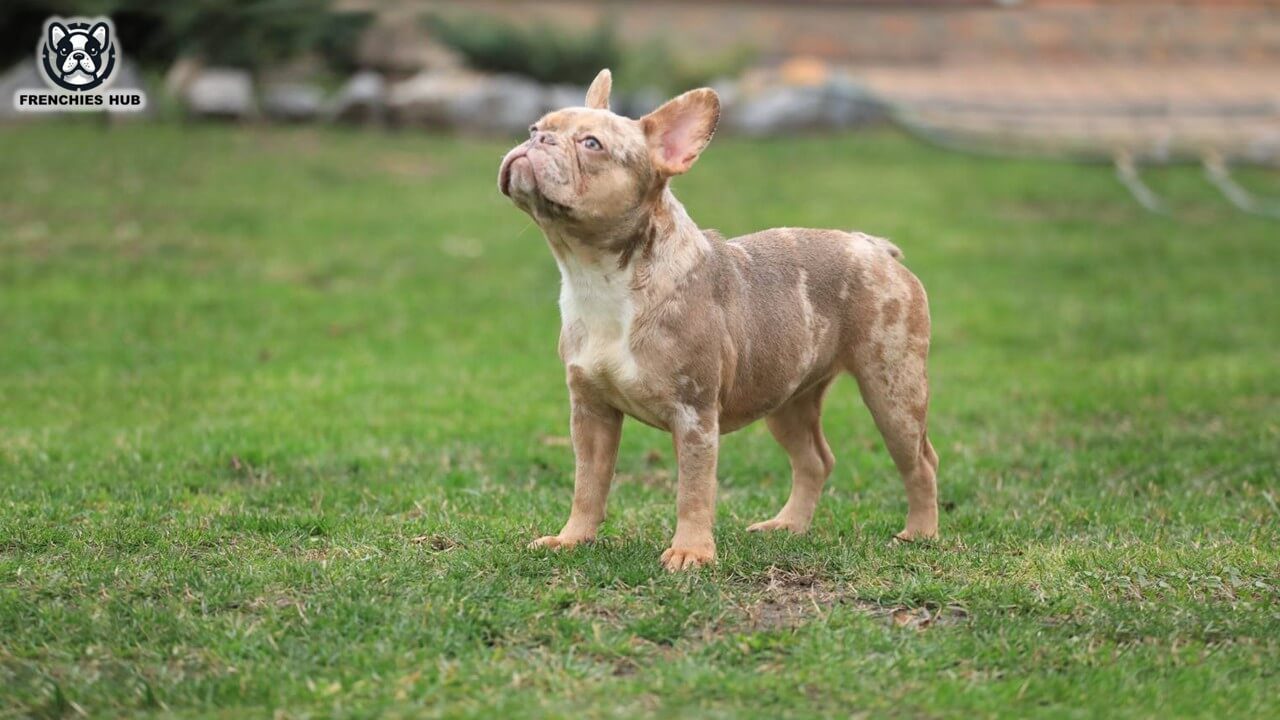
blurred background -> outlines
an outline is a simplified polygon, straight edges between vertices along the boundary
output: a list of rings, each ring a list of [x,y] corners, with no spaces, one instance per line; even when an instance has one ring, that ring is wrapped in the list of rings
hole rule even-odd
[[[665,96],[700,85],[716,86],[727,108],[721,130],[757,136],[846,129],[893,121],[924,138],[959,149],[1094,158],[1130,165],[1131,161],[1181,159],[1211,162],[1219,179],[1225,160],[1273,161],[1280,149],[1277,113],[1280,95],[1280,6],[1270,0],[913,0],[699,1],[695,2],[295,0],[199,0],[192,2],[11,0],[0,12],[1,93],[37,85],[32,48],[46,16],[103,13],[114,18],[128,61],[116,85],[152,87],[152,118],[213,118],[246,122],[340,123],[516,135],[545,110],[580,102],[583,87],[602,66],[614,68],[618,111],[635,116],[650,110]],[[18,120],[7,102],[4,120]]]
[[[0,0],[0,717],[258,712],[293,707],[303,715],[581,716],[586,706],[665,716],[785,717],[804,707],[841,716],[1276,716],[1280,342],[1280,3],[1266,0],[860,0],[624,2],[504,0]],[[498,161],[544,111],[579,103],[600,67],[614,70],[614,109],[635,117],[692,86],[715,86],[725,108],[715,141],[673,188],[697,223],[731,237],[774,226],[850,228],[892,239],[928,289],[932,314],[930,435],[941,457],[942,541],[898,550],[884,546],[905,512],[901,484],[851,380],[830,392],[823,421],[838,464],[806,538],[749,537],[745,525],[773,515],[788,494],[791,468],[762,422],[723,439],[719,469],[719,567],[691,579],[668,578],[657,563],[674,521],[673,451],[666,434],[628,422],[602,542],[581,554],[528,553],[524,544],[563,522],[574,471],[557,337],[559,274],[538,228],[496,191]],[[16,114],[14,90],[42,86],[34,61],[46,17],[110,15],[125,55],[114,86],[146,88],[145,113]],[[791,576],[803,625],[762,610]],[[923,618],[935,629],[902,635],[886,618]]]

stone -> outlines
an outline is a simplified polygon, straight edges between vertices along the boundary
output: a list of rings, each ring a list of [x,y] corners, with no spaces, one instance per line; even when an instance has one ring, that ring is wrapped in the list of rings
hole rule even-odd
[[[256,114],[253,80],[249,72],[240,69],[214,67],[201,70],[191,79],[182,98],[188,114],[198,117],[233,119],[246,119]]]
[[[587,87],[568,84],[556,84],[546,88],[545,102],[548,111],[568,107],[584,107]]]
[[[479,133],[522,134],[530,123],[551,109],[556,95],[537,83],[521,77],[510,75],[487,76],[469,72],[448,71],[421,73],[391,87],[388,93],[388,109],[396,124],[449,129]],[[561,91],[566,98],[569,91]],[[575,104],[583,102],[580,97]]]
[[[395,124],[437,128],[452,127],[454,107],[460,97],[473,91],[475,85],[482,81],[482,76],[467,72],[439,72],[423,71],[405,80],[391,85],[387,91],[387,108],[389,116]]]
[[[819,85],[774,84],[755,88],[749,93],[744,93],[723,114],[726,128],[746,135],[757,136],[770,136],[808,131],[842,129],[882,120],[885,115],[882,105],[858,84],[843,75],[831,75]]]
[[[25,89],[47,89],[47,85],[42,78],[34,60],[25,60],[14,65],[0,77],[0,120],[8,121],[36,119],[49,114],[41,113],[20,112],[15,109],[13,99],[15,91]]]
[[[330,101],[324,113],[328,120],[361,124],[379,124],[385,121],[387,110],[387,85],[382,75],[372,71],[361,71],[351,77]]]
[[[277,82],[264,87],[262,104],[265,114],[272,119],[293,122],[309,121],[316,118],[320,113],[324,102],[323,92],[318,86],[303,82]]]
[[[449,108],[450,118],[455,129],[471,132],[513,134],[523,134],[531,123],[551,109],[552,94],[537,83],[521,77],[509,75],[500,75],[482,79],[454,98]],[[581,105],[586,91],[575,104]]]
[[[640,118],[659,107],[669,98],[668,94],[655,87],[650,86],[627,93],[618,94],[618,101],[614,112],[633,118]]]

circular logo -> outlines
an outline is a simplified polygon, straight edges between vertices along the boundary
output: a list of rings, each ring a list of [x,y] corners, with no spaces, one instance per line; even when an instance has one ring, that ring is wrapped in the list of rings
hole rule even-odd
[[[86,20],[77,18],[65,21],[53,17],[46,24],[45,34],[38,51],[43,72],[51,86],[74,92],[90,91],[100,87],[109,80],[115,66],[117,52],[114,29],[108,19]]]

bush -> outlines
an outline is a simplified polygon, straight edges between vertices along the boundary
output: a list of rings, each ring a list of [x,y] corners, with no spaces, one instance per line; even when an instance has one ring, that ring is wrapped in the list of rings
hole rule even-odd
[[[332,11],[333,0],[188,0],[164,2],[149,0],[6,0],[0,10],[0,56],[6,64],[33,55],[46,17],[53,15],[109,15],[115,22],[117,33],[128,57],[146,66],[166,66],[179,55],[196,54],[213,64],[255,69],[312,52],[322,57],[335,70],[345,71],[353,68],[357,38],[372,19],[371,13]]]
[[[734,47],[713,55],[705,55],[695,58],[672,51],[668,42],[655,40],[628,51],[616,75],[617,82],[621,85],[632,87],[653,87],[670,94],[675,94],[694,88],[706,86],[720,78],[737,76],[755,61],[757,54],[755,50],[747,46]]]
[[[755,59],[755,51],[746,47],[737,47],[716,55],[693,58],[673,52],[667,42],[655,40],[631,49],[622,49],[612,22],[605,21],[588,33],[573,35],[542,25],[525,28],[503,20],[477,15],[443,17],[434,14],[425,20],[438,40],[460,53],[471,67],[478,70],[523,75],[543,82],[585,84],[603,67],[612,67],[619,84],[634,87],[651,87],[673,93],[708,84],[719,77],[736,75]]]
[[[541,82],[585,84],[602,68],[618,66],[622,57],[613,24],[606,21],[590,32],[576,35],[565,33],[544,24],[525,29],[508,22],[482,16],[448,17],[433,15],[425,20],[436,38],[462,55],[470,66],[478,70],[525,75]]]

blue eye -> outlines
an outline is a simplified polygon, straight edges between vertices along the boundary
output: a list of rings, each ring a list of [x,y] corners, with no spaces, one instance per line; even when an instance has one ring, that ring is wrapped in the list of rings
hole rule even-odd
[[[590,150],[597,151],[604,149],[599,140],[593,136],[588,136],[582,140],[584,147]]]

